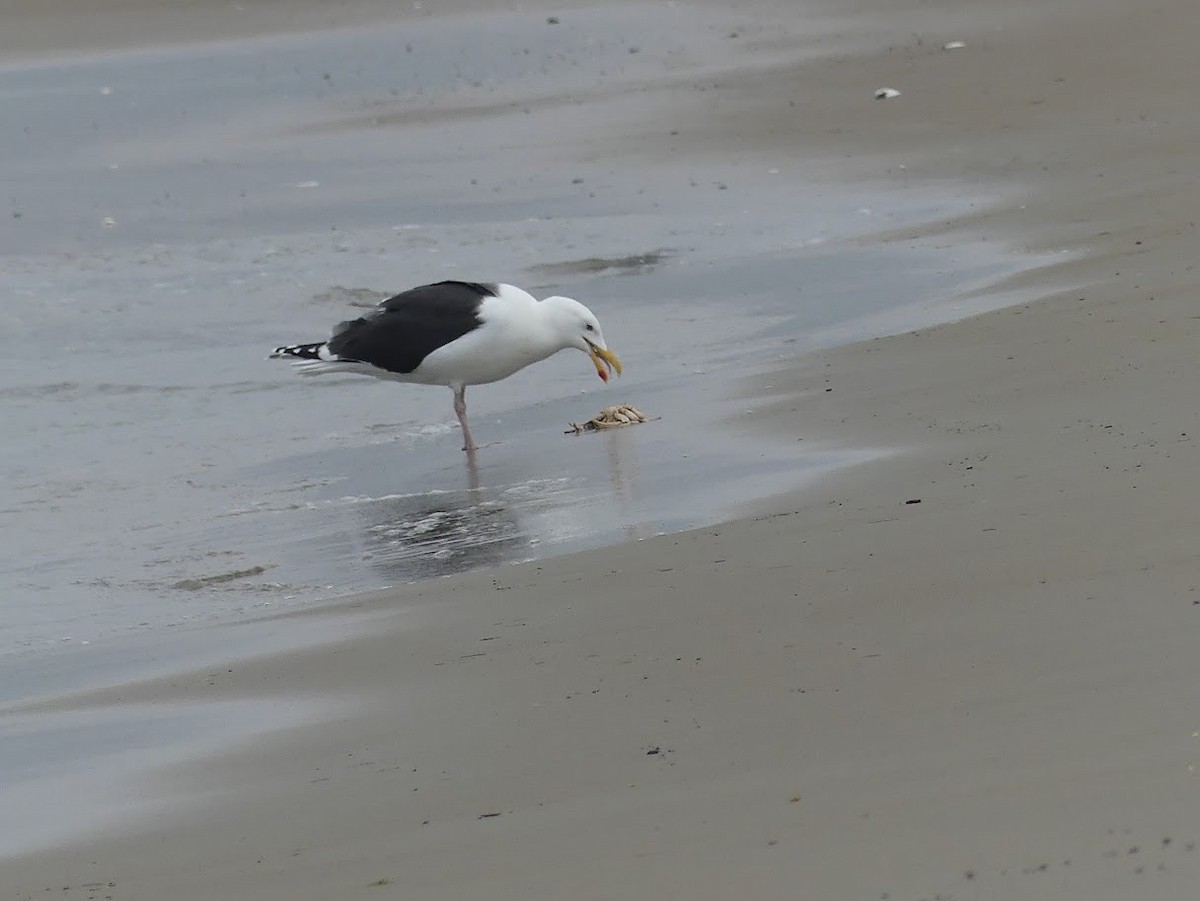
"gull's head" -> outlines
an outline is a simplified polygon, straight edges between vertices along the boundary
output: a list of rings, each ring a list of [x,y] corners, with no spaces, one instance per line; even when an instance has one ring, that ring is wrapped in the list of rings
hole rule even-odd
[[[618,357],[608,349],[597,317],[583,304],[571,298],[553,295],[540,302],[553,312],[555,321],[561,332],[565,347],[573,347],[586,353],[592,361],[600,378],[607,382],[612,372],[622,374],[622,365]]]

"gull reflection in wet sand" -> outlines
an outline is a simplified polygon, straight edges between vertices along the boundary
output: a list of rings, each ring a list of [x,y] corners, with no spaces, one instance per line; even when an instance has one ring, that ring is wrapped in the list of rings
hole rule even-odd
[[[528,539],[517,520],[500,500],[486,496],[490,493],[476,487],[461,490],[377,498],[362,504],[362,512],[366,521],[364,559],[390,581],[407,581],[444,575],[521,558],[528,552]]]
[[[466,459],[464,487],[359,499],[354,503],[363,523],[361,559],[392,584],[543,557],[553,548],[594,546],[610,539],[635,539],[653,532],[638,520],[639,496],[635,447],[628,436],[617,432],[594,437],[605,442],[605,466],[586,480],[570,469],[526,479],[510,470],[506,479],[497,469],[483,472],[494,481],[487,485],[472,454]]]

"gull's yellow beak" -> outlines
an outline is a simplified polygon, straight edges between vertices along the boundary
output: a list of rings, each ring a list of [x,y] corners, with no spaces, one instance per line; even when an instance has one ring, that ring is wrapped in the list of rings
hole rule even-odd
[[[618,357],[607,349],[599,347],[588,341],[588,353],[601,379],[607,382],[613,369],[618,375],[622,374],[622,365]]]

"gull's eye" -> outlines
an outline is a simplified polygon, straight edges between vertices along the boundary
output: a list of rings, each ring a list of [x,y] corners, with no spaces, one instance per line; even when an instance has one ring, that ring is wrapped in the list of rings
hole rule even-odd
[[[589,324],[586,325],[586,330],[590,332],[595,330],[593,325],[589,323]]]

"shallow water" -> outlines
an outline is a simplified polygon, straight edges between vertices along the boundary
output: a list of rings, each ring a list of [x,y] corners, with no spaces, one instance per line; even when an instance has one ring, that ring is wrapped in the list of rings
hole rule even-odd
[[[809,184],[784,151],[775,167],[682,156],[654,166],[590,152],[590,140],[671,127],[669,92],[690,79],[740,64],[725,22],[660,8],[579,12],[558,27],[535,15],[459,18],[2,70],[0,96],[21,134],[0,145],[0,166],[12,177],[0,226],[0,288],[5,293],[0,520],[0,655],[29,654],[185,624],[213,622],[322,598],[713,522],[847,460],[805,452],[802,434],[772,443],[723,422],[751,405],[737,400],[738,376],[823,342],[864,336],[890,313],[897,328],[919,316],[948,318],[954,292],[1029,264],[984,246],[939,250],[856,241],[887,227],[960,212],[958,194],[906,194]],[[474,471],[464,461],[447,391],[344,377],[302,380],[265,355],[274,345],[322,338],[331,324],[392,291],[447,277],[508,281],[582,299],[598,313],[628,375],[605,388],[582,356],[564,353],[507,381],[468,392],[474,432],[486,446]],[[662,419],[612,434],[563,436],[565,425],[621,400]],[[787,52],[810,52],[802,35]]]

